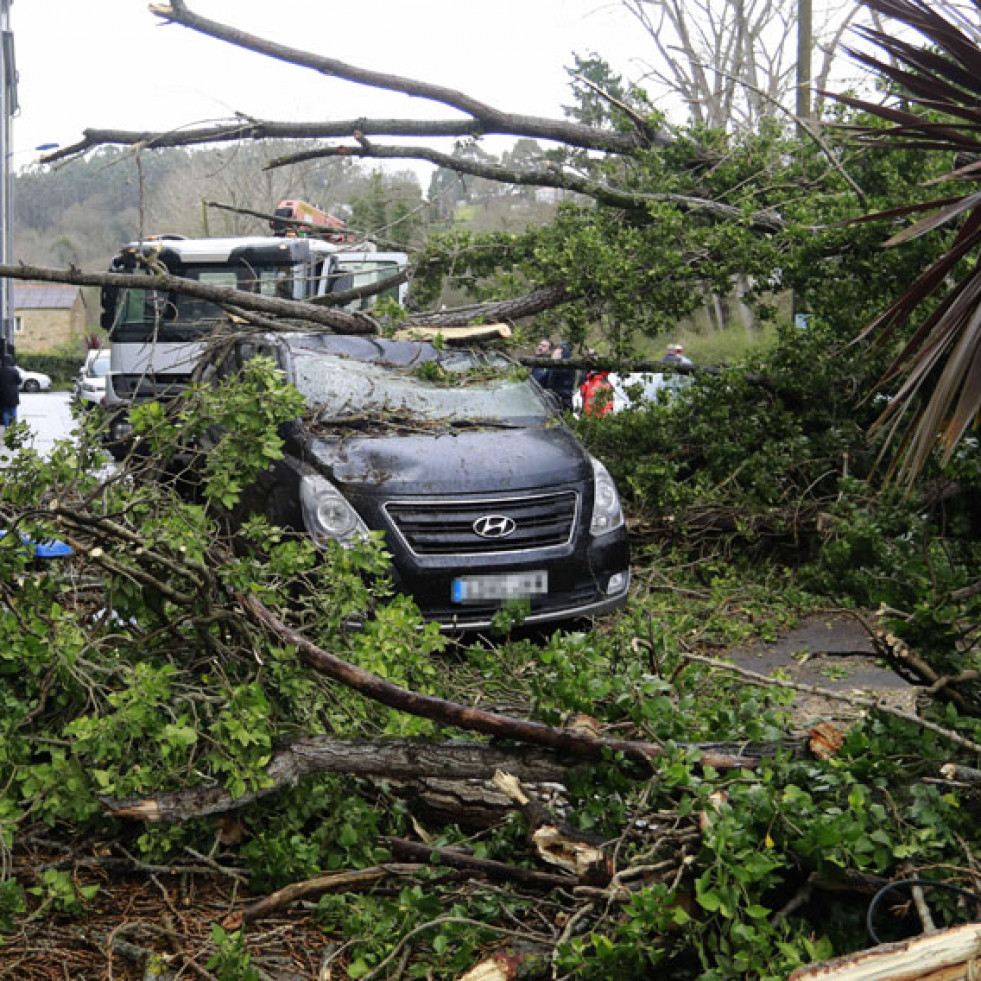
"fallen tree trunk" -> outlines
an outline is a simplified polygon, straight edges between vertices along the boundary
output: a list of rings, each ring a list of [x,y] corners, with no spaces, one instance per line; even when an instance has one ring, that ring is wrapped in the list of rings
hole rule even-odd
[[[378,334],[378,325],[369,315],[324,307],[302,301],[263,295],[233,288],[216,286],[176,276],[157,270],[136,282],[130,273],[99,273],[85,272],[73,267],[62,269],[35,266],[0,264],[0,277],[22,280],[62,283],[83,286],[106,286],[121,289],[130,289],[137,285],[141,289],[173,292],[209,301],[225,307],[233,306],[263,314],[308,322],[339,333],[362,334]]]
[[[426,778],[438,779],[441,783],[490,780],[498,769],[512,773],[526,784],[566,782],[574,768],[562,762],[555,752],[531,748],[505,749],[486,744],[459,742],[436,744],[404,739],[381,742],[342,740],[326,736],[298,740],[276,754],[266,768],[267,785],[234,798],[224,787],[197,787],[157,796],[121,799],[102,798],[103,807],[114,817],[180,822],[230,811],[294,785],[304,776],[324,772],[341,773],[358,777],[384,779],[424,792]],[[503,803],[498,812],[510,802],[500,794]]]
[[[159,822],[180,822],[230,812],[296,784],[301,778],[318,773],[334,773],[384,781],[394,794],[417,803],[439,817],[483,827],[496,823],[515,806],[511,799],[492,785],[495,772],[504,771],[518,778],[526,789],[534,793],[540,787],[551,792],[555,785],[566,785],[582,763],[550,750],[525,746],[507,748],[485,743],[457,742],[431,743],[405,739],[375,742],[320,736],[301,739],[276,753],[264,772],[269,782],[236,798],[221,786],[195,787],[151,797],[100,798],[104,810],[113,817]],[[755,767],[759,758],[741,745],[741,755],[733,748],[732,760],[740,759],[744,766]],[[713,745],[704,749],[711,758],[728,756]]]

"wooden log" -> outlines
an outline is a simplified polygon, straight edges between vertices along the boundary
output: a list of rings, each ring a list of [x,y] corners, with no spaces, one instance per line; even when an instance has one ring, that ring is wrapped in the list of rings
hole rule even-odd
[[[266,769],[268,784],[235,799],[223,786],[196,787],[157,796],[120,799],[101,797],[103,806],[113,817],[178,822],[230,811],[296,783],[301,777],[320,772],[331,772],[390,781],[421,794],[454,784],[458,790],[471,781],[491,781],[496,770],[504,769],[531,784],[564,782],[575,769],[575,764],[546,749],[530,747],[503,748],[484,743],[458,742],[434,743],[405,739],[380,741],[344,740],[326,736],[300,739],[277,753]],[[511,803],[499,792],[491,801],[493,814],[499,819]]]
[[[981,924],[969,923],[939,932],[895,943],[886,944],[795,970],[790,974],[789,981],[965,981],[976,978],[981,967]]]

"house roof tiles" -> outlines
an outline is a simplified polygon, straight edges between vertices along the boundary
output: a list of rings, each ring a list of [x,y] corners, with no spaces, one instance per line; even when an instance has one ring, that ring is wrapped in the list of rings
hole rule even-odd
[[[50,284],[14,284],[14,309],[52,309],[71,308],[80,292],[77,286]]]

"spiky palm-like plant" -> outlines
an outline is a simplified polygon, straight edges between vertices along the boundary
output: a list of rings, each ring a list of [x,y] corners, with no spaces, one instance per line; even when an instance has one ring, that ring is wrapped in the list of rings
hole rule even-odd
[[[918,475],[939,441],[946,462],[981,412],[981,195],[976,183],[981,179],[981,0],[956,6],[948,0],[863,0],[868,9],[914,29],[928,41],[927,46],[871,26],[859,30],[881,51],[879,55],[852,50],[853,57],[890,80],[903,95],[898,105],[883,105],[845,96],[837,99],[887,121],[888,128],[864,129],[858,135],[867,142],[917,150],[953,152],[955,162],[945,181],[975,185],[965,192],[869,217],[895,218],[920,212],[926,215],[887,241],[894,246],[946,225],[956,226],[956,234],[946,250],[863,334],[885,342],[933,297],[937,301],[892,363],[882,382],[899,381],[898,391],[876,424],[900,440],[893,469],[910,482]]]

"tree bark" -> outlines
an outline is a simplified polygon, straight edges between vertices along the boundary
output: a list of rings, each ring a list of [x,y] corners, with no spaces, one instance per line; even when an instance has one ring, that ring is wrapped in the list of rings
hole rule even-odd
[[[567,781],[576,766],[551,751],[531,748],[505,749],[482,743],[451,742],[438,744],[409,740],[374,742],[359,740],[341,740],[326,736],[302,738],[276,753],[264,772],[269,784],[234,799],[224,787],[196,787],[150,798],[102,799],[103,806],[112,817],[181,822],[233,810],[275,793],[311,774],[327,772],[394,781],[424,791],[426,778],[439,778],[440,782],[489,781],[496,770],[504,770],[515,775],[525,784]],[[496,809],[498,817],[505,808],[500,802]]]

